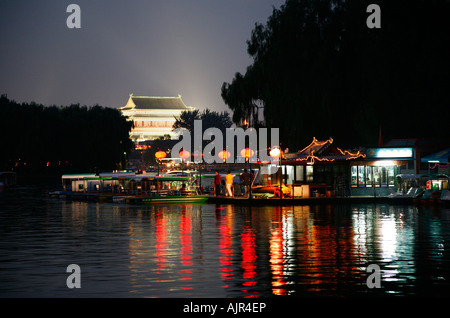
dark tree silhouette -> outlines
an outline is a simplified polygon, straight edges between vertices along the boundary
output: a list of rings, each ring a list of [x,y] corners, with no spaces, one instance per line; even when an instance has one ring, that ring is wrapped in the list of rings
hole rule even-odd
[[[93,171],[111,170],[122,167],[126,158],[126,153],[130,152],[133,144],[129,138],[129,134],[132,124],[123,117],[118,110],[99,106],[88,107],[75,104],[67,107],[53,106],[46,106],[34,103],[19,103],[10,100],[3,94],[0,99],[0,125],[1,129],[0,144],[1,153],[0,160],[0,170],[15,170],[22,174],[39,174]]]
[[[237,73],[231,82],[222,84],[222,98],[233,112],[233,122],[238,123],[253,116],[255,107],[263,106],[266,127],[280,127],[280,139],[288,146],[297,149],[309,143],[313,136],[324,139],[332,137],[343,146],[376,146],[380,127],[384,138],[445,137],[450,138],[448,126],[450,103],[450,24],[450,2],[445,0],[375,1],[381,7],[381,28],[369,28],[366,23],[368,17],[367,6],[374,1],[354,0],[288,0],[278,9],[274,9],[266,24],[256,24],[247,43],[247,50],[253,61],[244,74]]]

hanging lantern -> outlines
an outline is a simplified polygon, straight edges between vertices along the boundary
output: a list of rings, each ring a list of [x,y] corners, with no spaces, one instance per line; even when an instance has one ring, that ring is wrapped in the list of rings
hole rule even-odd
[[[225,163],[226,159],[228,159],[231,155],[231,153],[225,150],[222,150],[224,151],[220,151],[218,154],[218,157],[222,159]]]
[[[160,160],[166,157],[167,155],[167,153],[163,151],[160,150],[155,153],[155,157],[159,160]]]
[[[186,150],[183,150],[179,152],[179,157],[185,160],[190,157],[190,152]]]
[[[242,157],[243,157],[247,160],[251,157],[253,157],[254,153],[255,152],[251,149],[249,148],[246,148],[242,149],[240,153]]]

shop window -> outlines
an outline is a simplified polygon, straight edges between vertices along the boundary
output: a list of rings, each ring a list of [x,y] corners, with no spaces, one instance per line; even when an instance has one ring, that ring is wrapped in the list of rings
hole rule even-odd
[[[364,166],[351,166],[351,187],[370,187],[374,186],[377,187],[381,187],[394,186],[395,180],[395,167]]]
[[[394,167],[387,167],[387,180],[388,186],[394,186]]]
[[[296,181],[304,181],[304,167],[300,165],[298,166],[296,166],[295,169]]]
[[[358,166],[358,186],[360,187],[364,187],[365,185],[365,166]]]
[[[357,166],[352,166],[351,169],[351,186],[353,187],[357,187],[358,175],[357,170]]]
[[[286,180],[285,184],[292,184],[294,179],[294,167],[292,166],[284,166],[285,170]]]
[[[368,187],[372,187],[373,183],[372,168],[371,166],[366,166],[366,186]]]
[[[313,166],[311,166],[307,165],[306,168],[306,181],[309,182],[313,181]]]
[[[387,171],[386,167],[382,167],[381,170],[381,186],[387,186]]]
[[[374,166],[373,169],[373,183],[375,187],[380,187],[381,181],[381,167]]]

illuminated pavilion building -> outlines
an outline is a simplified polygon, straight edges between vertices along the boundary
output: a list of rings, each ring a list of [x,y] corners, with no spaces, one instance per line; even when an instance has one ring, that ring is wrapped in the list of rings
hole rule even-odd
[[[303,197],[307,197],[312,196],[314,191],[322,193],[322,195],[329,196],[326,194],[335,191],[337,179],[347,177],[349,166],[356,161],[364,160],[365,156],[362,150],[343,150],[335,145],[332,138],[322,141],[313,138],[312,142],[303,149],[291,154],[286,154],[282,162],[283,180],[284,184],[303,185],[301,191]]]
[[[276,175],[263,175],[262,183],[266,184],[269,180],[273,184],[280,184],[280,171],[282,171],[282,183],[290,187],[295,196],[307,197],[320,196],[387,196],[392,192],[399,189],[405,192],[406,188],[400,189],[404,183],[400,184],[397,177],[406,176],[414,172],[415,163],[418,159],[418,150],[410,144],[400,143],[396,140],[387,143],[385,147],[371,148],[360,148],[356,150],[343,150],[334,145],[332,138],[321,141],[314,138],[312,142],[303,149],[293,153],[285,154],[282,158],[281,169],[275,169]],[[443,163],[440,167],[446,167],[445,161]],[[430,160],[426,156],[423,160]],[[434,157],[430,156],[433,163]],[[276,167],[280,168],[279,162]]]
[[[183,111],[190,110],[194,110],[195,108],[186,106],[182,100],[180,94],[176,97],[163,97],[141,96],[135,96],[131,93],[127,103],[127,104],[119,109],[124,116],[135,124],[130,133],[130,138],[134,141],[138,142],[157,139],[169,135],[171,138],[175,136],[172,131],[172,127],[175,122],[175,117],[178,117]]]

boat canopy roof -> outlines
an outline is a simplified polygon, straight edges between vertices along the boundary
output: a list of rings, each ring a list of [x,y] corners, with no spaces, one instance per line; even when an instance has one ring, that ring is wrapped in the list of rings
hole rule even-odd
[[[174,181],[185,182],[192,180],[192,178],[183,176],[149,176],[138,175],[127,178],[130,182],[141,182],[146,180],[151,181],[165,181],[170,182]]]
[[[93,173],[86,173],[84,174],[68,174],[62,175],[62,179],[83,179],[94,178],[98,178],[98,176]]]
[[[100,172],[99,177],[103,179],[113,178],[117,178],[121,177],[121,178],[125,177],[129,177],[137,175],[133,172],[112,172],[110,173],[101,173]]]
[[[398,178],[407,179],[418,179],[422,178],[429,179],[436,179],[449,178],[449,176],[445,174],[401,174],[397,175]]]
[[[430,175],[426,174],[398,174],[397,176],[398,178],[407,179],[413,179],[426,178],[430,178]]]
[[[123,173],[102,173],[98,175],[92,173],[80,174],[67,174],[62,176],[62,179],[76,179],[78,180],[83,179],[87,180],[96,179],[124,179],[132,181],[140,181],[144,180],[155,181],[188,181],[192,179],[191,177],[187,176],[168,175],[160,176],[141,174],[137,175],[134,173],[121,172]]]

